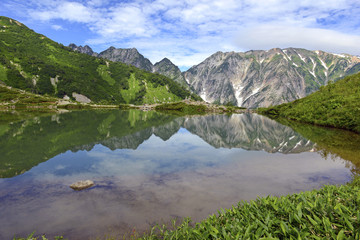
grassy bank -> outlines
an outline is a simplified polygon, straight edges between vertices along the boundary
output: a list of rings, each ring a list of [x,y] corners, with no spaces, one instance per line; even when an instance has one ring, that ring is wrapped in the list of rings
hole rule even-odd
[[[360,178],[356,177],[351,183],[341,186],[327,185],[318,190],[309,191],[280,197],[274,197],[270,196],[258,199],[248,202],[240,202],[237,206],[227,210],[219,211],[218,216],[214,215],[199,223],[193,224],[189,219],[185,220],[182,224],[174,229],[170,230],[165,226],[155,226],[150,233],[140,239],[360,239]]]
[[[210,104],[204,102],[182,101],[181,102],[177,102],[171,103],[161,104],[155,107],[154,110],[177,115],[181,116],[190,115],[200,115],[210,113],[240,113],[246,111],[246,110],[247,109],[233,106],[226,106]]]
[[[304,98],[292,102],[271,107],[258,109],[259,113],[266,115],[272,118],[284,118],[306,123],[345,129],[360,133],[360,73],[346,77],[334,83],[331,83],[326,86],[320,88],[320,90]]]

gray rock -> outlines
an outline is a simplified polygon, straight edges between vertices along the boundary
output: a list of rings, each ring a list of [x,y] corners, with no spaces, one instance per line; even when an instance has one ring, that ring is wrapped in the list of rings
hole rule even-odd
[[[71,188],[78,191],[89,188],[90,187],[94,186],[94,182],[90,180],[82,180],[84,181],[79,181],[70,185]]]
[[[72,43],[68,46],[75,51],[77,51],[81,53],[87,54],[88,55],[97,57],[98,54],[91,49],[88,45],[85,45],[84,47],[80,45],[81,46],[78,46],[73,43]]]
[[[132,65],[141,69],[151,72],[153,71],[153,66],[149,59],[146,58],[138,52],[136,48],[125,49],[119,48],[111,47],[106,50],[100,53],[98,56],[115,62],[121,62]]]

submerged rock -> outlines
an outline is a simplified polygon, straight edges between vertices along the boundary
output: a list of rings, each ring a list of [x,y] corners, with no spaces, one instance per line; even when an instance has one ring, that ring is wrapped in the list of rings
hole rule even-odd
[[[82,181],[79,181],[70,185],[71,188],[78,191],[94,186],[94,182],[90,180],[86,180]]]

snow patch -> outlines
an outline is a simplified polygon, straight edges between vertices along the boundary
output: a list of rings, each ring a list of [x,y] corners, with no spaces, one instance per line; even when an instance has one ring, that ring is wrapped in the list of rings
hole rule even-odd
[[[296,145],[294,148],[294,149],[298,147],[299,146],[301,146],[301,139]]]
[[[261,87],[257,87],[259,88],[256,88],[252,90],[252,94],[250,95],[253,95],[259,92],[259,91]]]
[[[297,64],[293,62],[292,64],[297,67],[299,67]]]
[[[291,58],[288,56],[287,51],[288,50],[283,50],[284,54],[285,54],[289,61],[291,61]]]
[[[190,84],[190,82],[186,77],[185,79],[188,84]]]
[[[338,54],[332,53],[333,55],[345,58],[346,56],[342,54]]]
[[[200,96],[205,102],[209,102],[207,100],[207,95],[206,91],[203,91],[200,95]]]
[[[304,63],[306,59],[299,54],[300,53],[297,53],[300,58]]]
[[[313,64],[313,67],[311,72],[309,69],[309,71],[316,79],[315,70],[316,64],[314,60],[311,58],[310,58]]]
[[[320,60],[323,67],[327,70],[328,70],[328,68],[324,61],[323,60],[319,58],[319,60]]]
[[[243,97],[241,97],[241,92],[244,87],[245,86],[241,86],[240,84],[235,86],[234,84],[235,96],[237,100],[237,105],[240,106],[241,106],[241,105],[243,102]]]
[[[292,136],[288,139],[291,140],[296,137],[294,136]]]

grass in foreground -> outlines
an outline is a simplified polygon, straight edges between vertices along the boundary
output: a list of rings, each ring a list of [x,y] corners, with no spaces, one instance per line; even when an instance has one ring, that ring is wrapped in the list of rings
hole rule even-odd
[[[360,133],[360,73],[352,75],[336,82],[320,88],[320,90],[304,98],[296,100],[292,102],[271,107],[259,109],[258,112],[273,118],[284,118],[297,121],[319,125],[346,129]]]
[[[274,197],[270,196],[247,202],[240,202],[237,206],[227,210],[219,211],[218,216],[214,215],[199,223],[193,224],[190,219],[186,219],[181,225],[170,231],[166,226],[155,226],[150,233],[140,239],[360,239],[360,178],[356,177],[351,183],[341,186],[326,185],[322,189],[305,192],[279,197]]]

